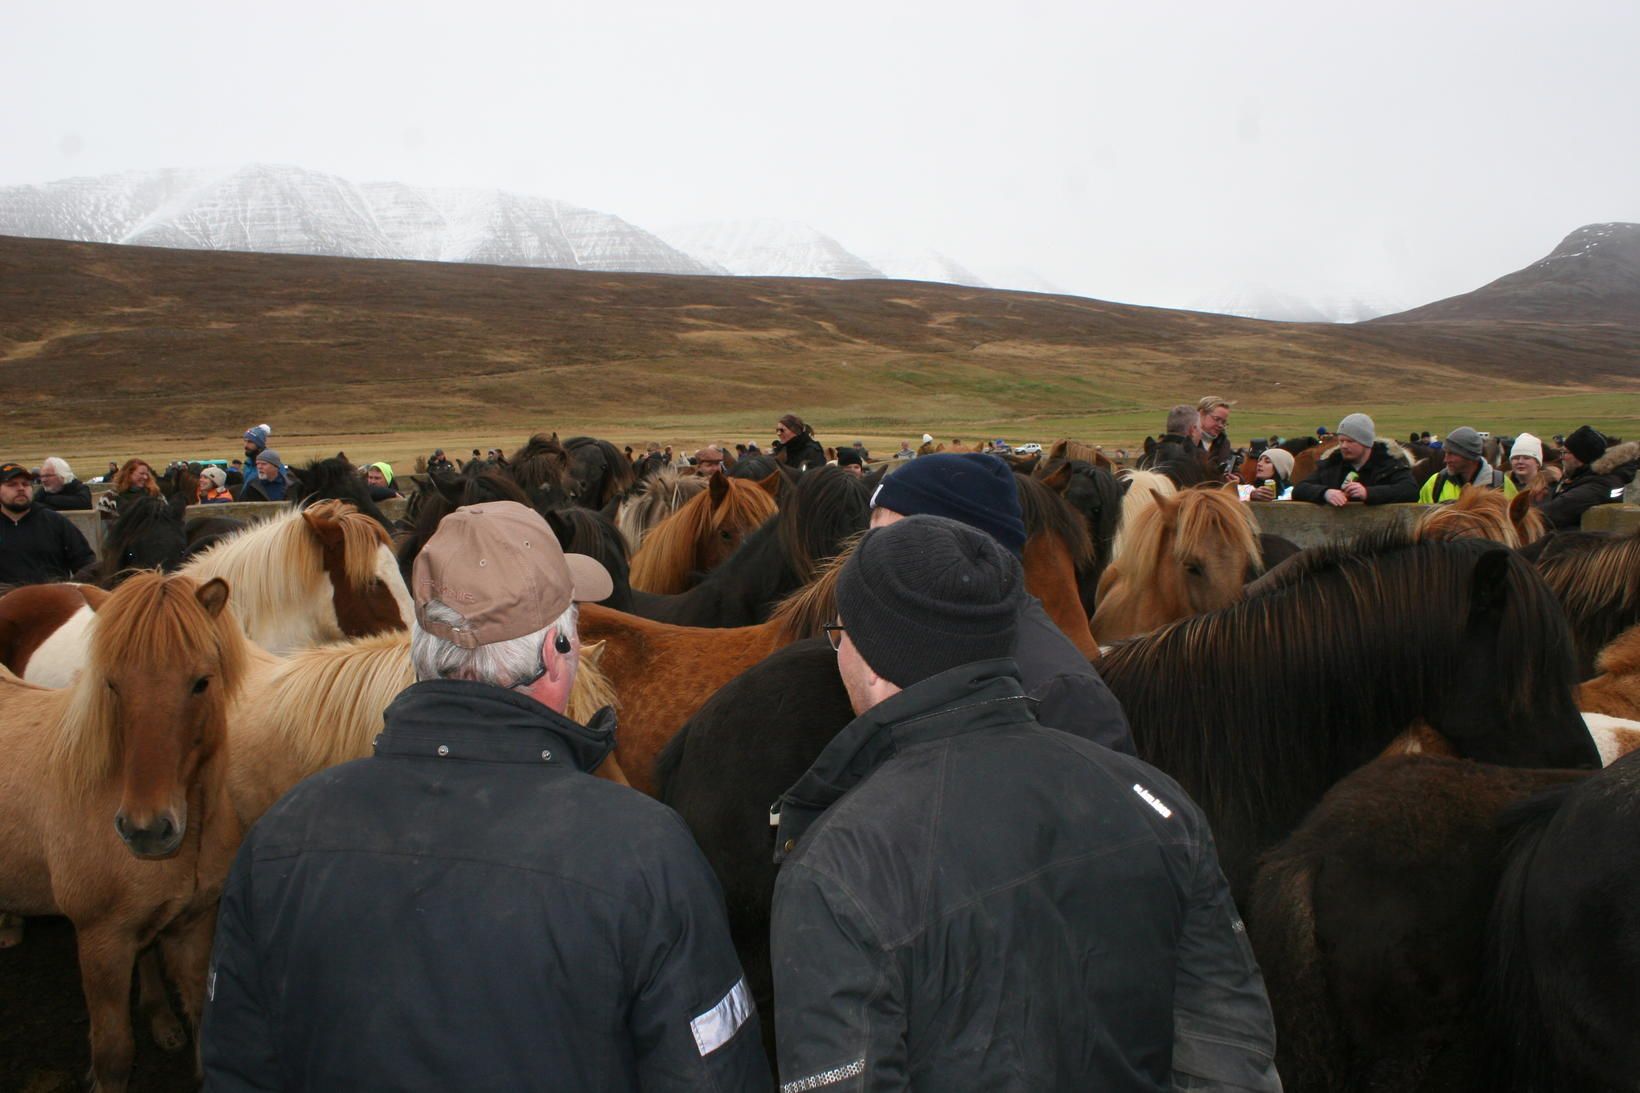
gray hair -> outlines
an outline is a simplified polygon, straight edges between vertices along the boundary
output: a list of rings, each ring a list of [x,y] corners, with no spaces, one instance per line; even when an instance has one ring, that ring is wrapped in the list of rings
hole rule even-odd
[[[423,629],[417,620],[412,620],[411,658],[416,680],[447,678],[483,682],[509,689],[536,676],[541,668],[543,647],[554,630],[574,642],[577,632],[577,607],[573,602],[560,617],[542,629],[525,635],[468,649]],[[431,621],[452,625],[463,624],[464,619],[457,610],[434,598],[422,608]]]
[[[1167,414],[1165,433],[1180,436],[1188,436],[1192,427],[1199,424],[1199,417],[1198,412],[1193,406],[1186,404],[1181,404],[1173,407]]]
[[[49,456],[42,463],[42,472],[53,472],[63,479],[65,483],[74,481],[75,477],[69,465],[64,459],[54,456]]]

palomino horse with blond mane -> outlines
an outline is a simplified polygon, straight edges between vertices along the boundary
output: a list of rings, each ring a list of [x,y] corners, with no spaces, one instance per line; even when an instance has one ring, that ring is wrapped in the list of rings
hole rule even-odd
[[[403,629],[411,616],[410,599],[393,557],[390,540],[377,522],[343,502],[325,501],[304,510],[293,509],[250,527],[202,553],[179,571],[201,583],[219,577],[233,589],[235,612],[247,637],[268,652],[279,653],[315,644]],[[0,662],[29,681],[56,687],[66,686],[84,660],[93,596],[68,585],[27,586],[0,597]]]
[[[132,970],[140,949],[157,942],[189,1018],[196,1023],[201,1010],[216,895],[242,834],[226,794],[227,717],[245,671],[247,644],[228,604],[226,583],[149,572],[132,577],[103,604],[87,634],[87,660],[70,689],[42,689],[0,672],[0,743],[7,756],[0,779],[0,906],[25,915],[64,914],[75,927],[82,981],[89,1015],[94,1087],[108,1093],[126,1090],[134,1050],[129,1011]]]
[[[734,553],[749,532],[777,514],[776,495],[784,478],[777,472],[758,482],[731,478],[723,474],[711,475],[706,488],[651,529],[631,559],[630,584],[634,590],[659,594],[675,594],[687,591],[703,572],[710,571]]]
[[[1233,494],[1218,488],[1196,488],[1171,496],[1159,496],[1123,529],[1121,551],[1101,576],[1098,605],[1090,625],[1102,644],[1146,633],[1175,620],[1223,608],[1241,599],[1244,582],[1263,568],[1262,555],[1255,520]]]
[[[1415,538],[1422,541],[1448,540],[1466,538],[1486,539],[1516,549],[1536,541],[1547,534],[1548,528],[1540,513],[1532,506],[1530,493],[1523,492],[1508,500],[1501,491],[1482,487],[1468,486],[1463,488],[1457,501],[1431,507],[1420,516],[1415,529]]]

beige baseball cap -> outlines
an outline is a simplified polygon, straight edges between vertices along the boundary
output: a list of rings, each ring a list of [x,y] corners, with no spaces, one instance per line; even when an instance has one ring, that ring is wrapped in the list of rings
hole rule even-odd
[[[526,635],[550,625],[574,603],[607,599],[613,588],[611,576],[597,560],[584,555],[564,553],[555,534],[536,511],[511,500],[466,506],[446,516],[415,560],[411,582],[418,622],[424,630],[469,649]],[[427,620],[423,608],[435,598],[464,616],[465,625],[450,625]]]

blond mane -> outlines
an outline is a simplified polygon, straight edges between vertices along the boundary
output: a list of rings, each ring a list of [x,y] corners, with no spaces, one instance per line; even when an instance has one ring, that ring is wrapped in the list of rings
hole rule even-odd
[[[762,486],[753,481],[724,477],[723,482],[728,491],[721,503],[714,505],[710,489],[697,494],[651,530],[631,560],[630,581],[632,589],[659,594],[671,594],[687,591],[689,575],[698,568],[699,543],[709,536],[730,529],[751,530],[777,512],[776,502]]]
[[[635,494],[622,502],[616,514],[616,525],[626,540],[630,551],[635,552],[641,547],[649,532],[664,519],[708,487],[708,479],[698,475],[683,475],[676,468],[665,467],[650,474],[639,486]]]
[[[1157,498],[1174,496],[1179,490],[1173,481],[1162,473],[1133,469],[1126,469],[1118,473],[1118,479],[1126,484],[1121,507],[1121,518],[1112,544],[1111,561],[1122,560],[1128,548],[1128,531],[1137,524],[1141,515],[1155,507]]]
[[[178,665],[201,665],[213,678],[205,693],[211,724],[224,725],[228,701],[237,693],[245,675],[248,648],[230,604],[213,617],[195,595],[203,582],[184,575],[145,571],[135,574],[110,595],[90,621],[88,659],[70,686],[64,714],[51,749],[51,767],[72,797],[90,796],[116,775],[122,744],[117,697],[107,683],[111,667],[149,675],[175,671]]]
[[[1547,524],[1535,508],[1523,505],[1524,515],[1517,526],[1513,518],[1515,510],[1501,490],[1471,486],[1462,488],[1457,502],[1432,507],[1420,516],[1414,534],[1415,539],[1421,541],[1466,539],[1470,538],[1494,541],[1515,549],[1535,541],[1547,533]]]
[[[837,617],[836,584],[843,565],[853,552],[864,532],[862,531],[843,540],[836,555],[822,564],[812,580],[780,601],[771,613],[770,621],[777,626],[778,641],[784,643],[820,636],[824,625],[833,621]]]

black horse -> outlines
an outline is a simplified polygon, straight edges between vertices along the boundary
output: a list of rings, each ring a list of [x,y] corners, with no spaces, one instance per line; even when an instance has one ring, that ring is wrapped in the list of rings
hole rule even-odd
[[[568,457],[567,485],[573,502],[585,507],[602,511],[612,517],[620,500],[636,483],[636,473],[630,461],[610,442],[591,437],[577,436],[565,441],[563,445]]]
[[[396,530],[371,498],[366,484],[355,467],[345,460],[336,456],[310,462],[301,468],[289,468],[290,488],[287,494],[297,507],[305,508],[321,500],[339,500],[347,502],[374,519],[391,535]]]
[[[678,625],[709,627],[733,627],[765,622],[778,601],[810,580],[823,562],[836,555],[848,538],[865,530],[869,516],[869,493],[861,480],[834,467],[823,466],[803,474],[779,512],[746,537],[734,554],[707,574],[689,591],[671,596],[633,592],[633,612],[641,616]]]
[[[184,561],[189,542],[178,510],[181,506],[161,497],[144,496],[129,500],[120,505],[117,517],[104,533],[98,570],[98,584],[112,589],[133,572],[146,569],[174,570]]]

